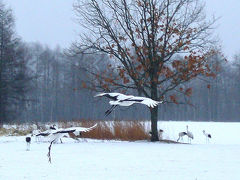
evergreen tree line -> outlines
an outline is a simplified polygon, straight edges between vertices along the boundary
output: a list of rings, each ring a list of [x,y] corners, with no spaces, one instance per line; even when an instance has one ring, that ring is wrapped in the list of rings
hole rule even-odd
[[[104,113],[110,106],[107,99],[101,99],[92,97],[97,93],[86,87],[86,82],[92,81],[92,76],[87,72],[89,67],[104,71],[111,60],[105,55],[101,54],[97,55],[83,54],[72,56],[59,47],[52,49],[38,43],[25,43],[19,38],[14,30],[14,21],[11,10],[0,4],[0,124],[12,122],[19,123],[32,122],[67,121],[83,119],[90,119],[94,120],[103,119],[114,120],[112,119],[125,120],[147,120],[149,113],[146,107],[138,104],[126,108],[118,108],[108,117],[104,117]],[[192,94],[188,100],[188,104],[183,98],[179,98],[178,104],[168,103],[159,105],[159,120],[183,120],[206,121],[239,121],[240,113],[240,87],[239,83],[240,75],[240,55],[236,55],[233,62],[225,62],[221,56],[212,57],[214,62],[218,62],[219,66],[215,78],[198,78],[184,85],[192,88]]]
[[[20,115],[23,110],[25,99],[25,93],[28,89],[28,84],[30,80],[28,72],[27,63],[30,60],[24,44],[16,34],[14,30],[14,21],[11,9],[7,9],[0,1],[0,124],[4,123],[4,122],[13,120]]]

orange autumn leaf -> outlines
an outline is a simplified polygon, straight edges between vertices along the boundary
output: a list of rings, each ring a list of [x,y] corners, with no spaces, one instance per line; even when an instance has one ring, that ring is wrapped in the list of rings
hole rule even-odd
[[[177,99],[175,95],[170,95],[170,98],[173,103],[178,104]]]
[[[103,88],[106,90],[108,90],[108,86],[109,85],[106,84],[102,85],[102,89]]]
[[[191,96],[192,94],[192,88],[189,88],[185,90],[185,95],[187,96]]]
[[[137,71],[141,71],[142,67],[141,63],[140,66],[139,64],[136,68]]]
[[[109,83],[113,83],[113,79],[109,78],[105,78],[105,80],[104,78],[105,82]]]
[[[123,83],[126,84],[130,82],[128,78],[124,77],[123,79]]]
[[[87,88],[87,86],[85,82],[82,82],[82,86],[83,88]]]

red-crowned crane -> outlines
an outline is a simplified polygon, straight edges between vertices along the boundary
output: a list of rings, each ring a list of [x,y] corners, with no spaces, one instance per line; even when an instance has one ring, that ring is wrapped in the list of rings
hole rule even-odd
[[[211,134],[205,132],[205,130],[203,130],[203,134],[205,135],[206,139],[206,143],[209,143],[209,139],[212,138]]]
[[[25,138],[27,145],[27,149],[25,150],[29,151],[30,149],[31,137],[26,137],[26,140]]]
[[[191,139],[194,139],[193,133],[188,130],[188,125],[186,126],[187,132],[186,131],[188,138],[188,143],[191,143]]]
[[[181,132],[180,131],[179,136],[177,140],[177,142],[181,139],[183,142],[183,137],[188,134],[185,132]]]
[[[96,127],[98,125],[96,124],[93,126],[88,128],[84,127],[73,127],[62,129],[62,128],[54,130],[48,131],[50,130],[48,130],[44,132],[42,132],[36,135],[37,136],[43,136],[48,137],[50,142],[55,142],[59,139],[61,138],[65,135],[71,133],[75,134],[76,136],[80,135],[81,132],[86,132],[90,131]]]
[[[93,130],[95,127],[96,129],[97,124],[96,124],[93,126],[88,128],[82,127],[74,127],[63,129],[52,130],[50,133],[41,133],[35,136],[41,136],[39,135],[47,136],[49,137],[50,143],[49,147],[48,148],[49,150],[47,155],[49,159],[50,164],[51,162],[51,147],[53,143],[54,142],[55,142],[66,134],[72,133],[76,135],[76,136],[80,134],[82,132],[87,132]]]
[[[126,95],[119,93],[101,93],[94,96],[95,97],[103,97],[103,96],[108,98],[112,100],[108,102],[110,103],[108,104],[112,105],[110,109],[105,112],[105,116],[108,116],[112,111],[112,110],[118,106],[130,106],[134,104],[135,103],[140,103],[145,105],[151,108],[153,108],[159,104],[159,103],[163,103],[163,101],[156,101],[146,97],[142,97],[130,95]]]

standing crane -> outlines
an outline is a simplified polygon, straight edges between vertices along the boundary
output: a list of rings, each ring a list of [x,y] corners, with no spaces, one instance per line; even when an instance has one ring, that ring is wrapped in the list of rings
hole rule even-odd
[[[194,139],[193,133],[188,130],[188,124],[186,127],[187,133],[186,131],[188,138],[188,143],[191,143],[191,140]]]
[[[203,134],[205,135],[206,139],[206,143],[209,143],[209,139],[212,138],[211,134],[205,132],[205,130],[203,130]]]

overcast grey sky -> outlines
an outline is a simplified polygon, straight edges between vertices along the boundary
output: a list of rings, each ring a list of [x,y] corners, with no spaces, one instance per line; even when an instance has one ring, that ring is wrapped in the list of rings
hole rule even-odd
[[[73,41],[77,39],[77,35],[79,27],[74,21],[75,16],[73,11],[72,4],[75,0],[3,0],[3,2],[13,9],[16,22],[16,29],[18,34],[27,42],[33,42],[37,41],[41,43],[46,44],[53,48],[58,45],[64,48],[69,46]],[[230,59],[235,53],[240,52],[240,6],[240,0],[206,0],[206,11],[209,16],[214,14],[217,17],[221,17],[217,24],[216,34],[220,39],[222,43],[223,50],[226,56]]]

